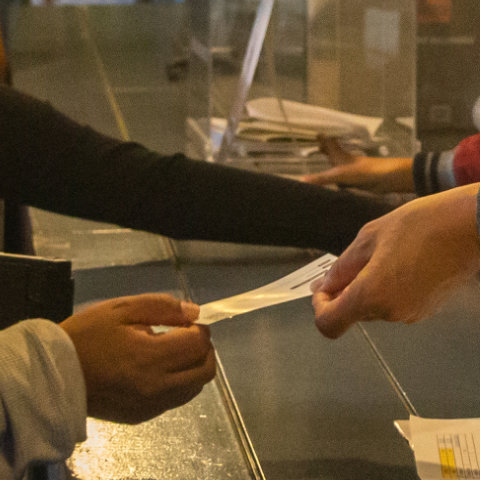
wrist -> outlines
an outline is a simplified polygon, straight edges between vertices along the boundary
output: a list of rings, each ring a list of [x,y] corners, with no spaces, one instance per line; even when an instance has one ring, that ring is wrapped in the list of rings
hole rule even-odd
[[[412,180],[414,183],[414,190],[418,196],[424,196],[453,188],[457,186],[453,164],[454,166],[455,150],[440,152],[421,152],[415,155],[412,167]]]

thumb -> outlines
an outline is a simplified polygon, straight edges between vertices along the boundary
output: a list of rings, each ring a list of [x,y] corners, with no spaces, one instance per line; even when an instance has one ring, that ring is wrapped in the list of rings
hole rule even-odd
[[[327,338],[335,339],[344,334],[352,324],[359,319],[358,302],[352,299],[351,291],[347,290],[337,296],[323,292],[318,292],[314,294],[312,302],[315,312],[315,323],[319,331]]]
[[[351,283],[368,263],[370,256],[360,254],[350,246],[336,261],[324,277],[322,284],[314,287],[325,292],[335,293],[341,291]]]

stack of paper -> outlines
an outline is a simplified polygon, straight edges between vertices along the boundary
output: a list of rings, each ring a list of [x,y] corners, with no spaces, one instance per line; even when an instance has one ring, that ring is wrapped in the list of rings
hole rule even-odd
[[[278,143],[290,143],[295,141],[307,143],[317,143],[317,137],[318,133],[315,129],[291,127],[291,128],[284,124],[252,119],[248,119],[239,122],[236,134],[237,139],[241,139],[254,142],[261,142],[273,144]],[[226,129],[227,123],[226,119],[215,117],[211,118],[211,126],[212,130],[219,133],[223,133]]]
[[[272,97],[264,97],[251,100],[246,103],[246,116],[238,123],[233,149],[244,155],[251,155],[267,153],[274,153],[305,157],[318,152],[318,135],[324,136],[337,137],[345,147],[352,147],[362,149],[372,148],[378,145],[379,140],[375,135],[383,121],[381,117],[362,116],[304,103]],[[214,140],[214,150],[218,150],[224,133],[227,127],[227,119],[215,117],[211,119],[211,135]]]
[[[246,115],[238,124],[236,131],[233,149],[242,155],[253,156],[270,153],[306,157],[318,152],[318,136],[333,136],[338,138],[345,147],[352,147],[362,149],[372,148],[378,145],[378,140],[375,136],[378,129],[383,122],[383,118],[365,116],[348,113],[313,105],[270,97],[252,99],[246,103]],[[227,125],[227,120],[223,118],[213,117],[210,124],[212,137],[215,151],[219,150]]]
[[[287,100],[282,100],[272,97],[265,97],[248,101],[246,107],[249,118],[261,121],[273,128],[283,127],[286,131],[298,129],[307,129],[316,135],[332,136],[344,138],[355,138],[368,142],[373,141],[376,132],[384,120],[380,117],[375,117],[358,115],[313,105]]]

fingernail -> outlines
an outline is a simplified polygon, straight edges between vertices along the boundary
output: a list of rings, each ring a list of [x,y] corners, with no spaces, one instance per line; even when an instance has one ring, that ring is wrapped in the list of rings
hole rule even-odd
[[[191,322],[195,321],[198,317],[200,312],[200,308],[198,305],[191,302],[181,301],[181,309],[184,316],[187,320]]]

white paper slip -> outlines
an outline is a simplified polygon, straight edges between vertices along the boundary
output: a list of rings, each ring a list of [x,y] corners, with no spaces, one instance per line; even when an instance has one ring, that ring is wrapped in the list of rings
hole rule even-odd
[[[418,476],[423,480],[462,479],[480,480],[480,418],[462,419],[428,419],[410,415],[408,438],[411,446],[414,451]],[[404,435],[406,430],[402,428]]]
[[[274,305],[308,296],[312,294],[310,287],[312,282],[325,275],[335,261],[337,257],[330,254],[325,255],[290,274],[276,281],[259,288],[237,295],[205,304],[200,307],[200,315],[197,323],[209,325],[221,320],[262,308]]]
[[[207,325],[258,309],[313,295],[310,288],[312,282],[324,276],[338,257],[327,254],[282,278],[259,288],[237,295],[212,302],[200,306],[200,315],[196,323]],[[152,333],[162,333],[170,329],[160,325],[151,327]]]

